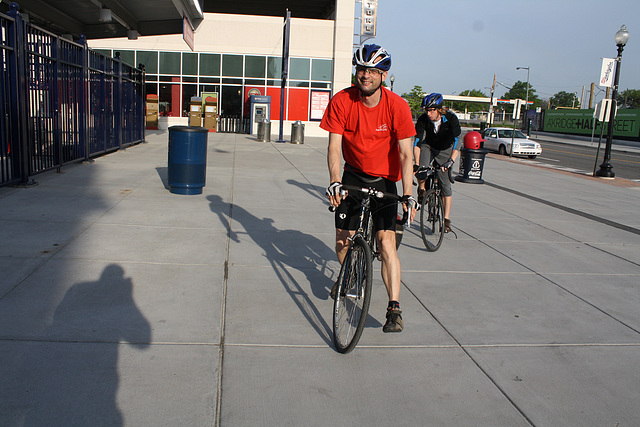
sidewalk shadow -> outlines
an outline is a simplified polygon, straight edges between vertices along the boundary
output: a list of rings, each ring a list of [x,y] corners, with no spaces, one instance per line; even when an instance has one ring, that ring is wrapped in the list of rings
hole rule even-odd
[[[325,191],[325,187],[316,186],[309,183],[301,182],[292,179],[288,179],[286,182],[290,185],[296,186],[308,193],[310,195],[326,203],[328,199],[323,196]]]
[[[168,167],[156,167],[156,171],[163,185],[166,189],[170,189],[170,187],[168,181]]]
[[[113,264],[106,267],[98,281],[77,283],[69,289],[56,309],[51,325],[47,328],[44,341],[27,343],[21,369],[16,380],[23,394],[20,399],[20,405],[24,405],[24,425],[94,425],[123,426],[123,418],[117,404],[117,395],[120,379],[118,369],[119,351],[124,341],[140,350],[148,349],[151,338],[151,329],[149,323],[137,307],[132,295],[133,284],[130,278],[125,277],[123,267]]]
[[[329,260],[335,259],[335,254],[325,243],[314,237],[296,230],[281,230],[274,227],[272,218],[259,218],[240,206],[224,203],[218,195],[207,196],[211,210],[219,216],[221,222],[227,229],[229,238],[235,242],[240,242],[238,234],[231,229],[230,220],[239,222],[244,228],[255,243],[263,249],[274,271],[292,299],[309,322],[328,345],[332,344],[332,328],[323,318],[304,286],[298,282],[289,270],[293,269],[304,273],[311,290],[315,297],[325,300],[329,299],[329,292],[335,280],[333,276],[338,274],[327,266]],[[260,230],[255,232],[250,230]]]

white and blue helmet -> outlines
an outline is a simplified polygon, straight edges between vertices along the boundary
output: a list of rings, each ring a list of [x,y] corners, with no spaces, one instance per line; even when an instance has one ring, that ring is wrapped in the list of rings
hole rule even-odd
[[[391,66],[391,55],[382,47],[375,44],[364,44],[357,49],[354,53],[352,63],[355,66],[360,66],[368,68],[376,68],[387,72]]]

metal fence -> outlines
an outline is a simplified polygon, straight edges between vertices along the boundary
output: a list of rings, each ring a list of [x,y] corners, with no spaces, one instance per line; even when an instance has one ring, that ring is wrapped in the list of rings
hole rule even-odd
[[[218,119],[217,127],[217,131],[223,133],[235,133],[248,134],[250,130],[250,122],[248,118],[240,117],[236,115],[225,116],[227,115],[221,115]]]
[[[24,21],[16,9],[12,8],[8,15],[0,15],[0,185],[15,184],[27,185],[32,182],[32,176],[53,169],[60,168],[67,163],[84,160],[140,142],[144,140],[144,71],[125,64],[118,58],[110,58],[89,49],[84,41],[77,43],[59,37]]]

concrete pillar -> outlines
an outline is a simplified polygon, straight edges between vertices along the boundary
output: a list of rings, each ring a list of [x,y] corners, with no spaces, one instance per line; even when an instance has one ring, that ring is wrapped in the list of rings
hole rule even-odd
[[[336,0],[335,7],[334,34],[333,57],[333,94],[351,85],[352,64],[351,63],[353,52],[355,5],[355,0]]]

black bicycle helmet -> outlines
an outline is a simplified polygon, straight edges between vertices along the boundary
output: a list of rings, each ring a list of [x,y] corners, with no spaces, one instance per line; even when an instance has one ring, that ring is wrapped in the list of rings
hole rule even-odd
[[[443,102],[443,98],[442,94],[438,93],[431,93],[423,98],[421,107],[424,109],[433,108],[442,108]]]
[[[352,63],[355,66],[360,66],[368,68],[376,68],[387,72],[391,66],[391,55],[381,46],[374,44],[364,44],[355,51],[353,56]]]

